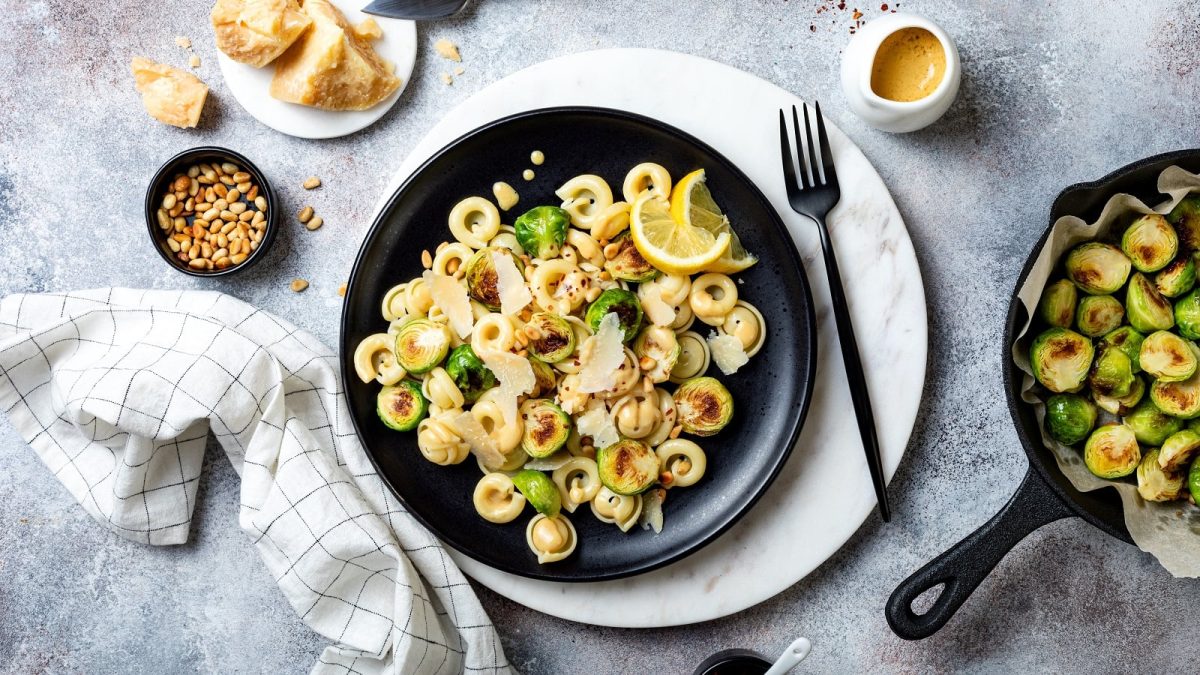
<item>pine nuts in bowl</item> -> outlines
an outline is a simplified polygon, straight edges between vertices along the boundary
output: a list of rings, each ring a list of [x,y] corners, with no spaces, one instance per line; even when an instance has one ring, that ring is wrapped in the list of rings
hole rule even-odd
[[[247,158],[231,150],[210,145],[185,151],[167,161],[154,176],[147,190],[145,208],[148,230],[158,253],[177,270],[195,276],[222,276],[246,269],[259,260],[275,238],[278,222],[278,211],[274,193],[262,172]]]

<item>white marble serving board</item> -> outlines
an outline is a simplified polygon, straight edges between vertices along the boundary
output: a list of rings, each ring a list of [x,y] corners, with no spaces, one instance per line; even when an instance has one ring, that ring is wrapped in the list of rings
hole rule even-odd
[[[797,448],[766,495],[747,515],[713,543],[679,562],[649,573],[615,581],[575,584],[531,580],[495,570],[454,551],[452,555],[466,573],[501,595],[550,615],[590,624],[626,627],[657,627],[695,623],[732,614],[772,597],[805,577],[849,540],[876,504],[857,428],[829,304],[829,293],[814,224],[789,209],[781,173],[778,142],[778,109],[802,104],[801,98],[745,72],[695,56],[650,49],[614,49],[577,53],[532,66],[488,86],[448,113],[410,153],[389,185],[375,212],[414,170],[447,143],[478,126],[513,113],[550,106],[587,105],[623,109],[662,120],[702,139],[738,165],[767,195],[791,231],[805,264],[817,309],[819,356],[814,396]],[[831,122],[845,112],[825,108],[843,198],[829,222],[846,288],[874,407],[886,473],[890,479],[900,461],[913,426],[923,388],[927,350],[927,314],[920,272],[908,233],[884,183],[862,152]],[[630,536],[654,536],[637,529]]]

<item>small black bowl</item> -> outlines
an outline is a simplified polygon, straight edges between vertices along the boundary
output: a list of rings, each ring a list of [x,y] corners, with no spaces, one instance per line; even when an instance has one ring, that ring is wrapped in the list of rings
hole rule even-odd
[[[183,151],[165,162],[150,181],[145,197],[145,215],[148,231],[156,250],[177,271],[197,277],[214,277],[228,275],[245,270],[259,261],[275,239],[280,216],[275,194],[264,173],[246,157],[232,150],[215,146],[204,146]],[[213,162],[220,163],[231,162],[252,175],[252,179],[259,187],[259,195],[264,197],[267,203],[266,227],[263,238],[256,249],[250,252],[243,263],[221,270],[196,270],[179,260],[167,245],[167,235],[175,233],[165,231],[159,227],[156,213],[167,191],[167,187],[177,174],[186,174],[189,167],[196,164]],[[194,216],[187,216],[188,225],[192,223]]]
[[[773,663],[756,652],[746,649],[738,649],[734,648],[721,651],[712,655],[703,661],[695,670],[692,675],[761,675],[770,669]]]

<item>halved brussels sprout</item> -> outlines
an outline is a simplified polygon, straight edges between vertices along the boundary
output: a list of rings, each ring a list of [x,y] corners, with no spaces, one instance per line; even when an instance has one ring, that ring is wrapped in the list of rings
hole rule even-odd
[[[1078,293],[1075,285],[1069,280],[1061,279],[1046,286],[1038,305],[1038,314],[1048,325],[1065,328],[1070,328],[1074,319]]]
[[[614,493],[621,495],[637,495],[650,487],[658,480],[660,465],[658,457],[650,447],[641,441],[632,439],[623,439],[613,444],[598,450],[596,456],[597,467],[601,483]]]
[[[732,396],[722,383],[713,377],[703,376],[690,379],[682,383],[675,392],[673,396],[677,408],[678,422],[686,432],[699,436],[710,436],[716,434],[731,421],[734,409]]]
[[[1132,371],[1131,361],[1120,349],[1108,348],[1100,351],[1094,361],[1088,377],[1089,383],[1093,391],[1105,396],[1114,397],[1120,397],[1128,395],[1136,378]]]
[[[1130,358],[1133,372],[1137,373],[1141,371],[1139,359],[1140,351],[1144,336],[1131,326],[1122,326],[1104,336],[1096,348],[1114,347],[1121,350]]]
[[[1200,250],[1200,195],[1192,195],[1182,199],[1166,217],[1169,222],[1174,225],[1180,240],[1181,248],[1190,251]]]
[[[483,393],[497,385],[497,381],[494,375],[477,355],[469,344],[462,344],[454,349],[449,355],[445,368],[463,395],[467,403],[475,403]]]
[[[562,448],[570,434],[572,426],[570,418],[558,405],[547,399],[528,399],[519,406],[524,429],[522,439],[522,447],[527,454],[536,458],[545,458]]]
[[[1181,256],[1169,264],[1155,275],[1155,285],[1160,294],[1168,298],[1178,297],[1192,290],[1196,282],[1196,269],[1193,257],[1190,253]]]
[[[1143,333],[1169,329],[1174,325],[1173,309],[1170,303],[1162,297],[1148,279],[1140,273],[1134,273],[1131,278],[1126,296],[1126,311],[1129,322],[1132,326]]]
[[[1085,444],[1084,453],[1085,464],[1089,471],[1098,477],[1111,480],[1129,475],[1135,471],[1141,459],[1141,453],[1134,431],[1124,424],[1106,424],[1093,431]]]
[[[1114,415],[1123,416],[1129,413],[1142,399],[1147,388],[1140,377],[1134,376],[1133,381],[1128,394],[1121,397],[1108,396],[1093,390],[1092,395],[1095,404],[1100,408]]]
[[[617,315],[623,334],[623,339],[627,342],[636,336],[641,325],[643,314],[640,302],[634,293],[620,288],[614,288],[603,291],[587,309],[585,319],[594,332],[599,330],[600,323],[607,314],[613,313]]]
[[[634,354],[639,357],[640,365],[644,374],[648,376],[654,384],[667,381],[673,368],[678,361],[681,351],[677,335],[674,331],[667,327],[650,325],[641,330],[633,345]],[[641,360],[650,359],[652,364]]]
[[[1175,303],[1174,312],[1174,317],[1179,334],[1188,339],[1195,340],[1200,339],[1200,288],[1191,292]]]
[[[1130,273],[1131,265],[1129,258],[1117,247],[1099,242],[1087,242],[1077,246],[1068,253],[1065,264],[1068,277],[1084,293],[1101,295],[1114,293],[1124,285]]]
[[[524,273],[524,267],[522,261],[510,249],[502,247],[487,247],[479,250],[468,259],[463,268],[469,296],[494,311],[499,311],[501,304],[498,286],[498,278],[493,257],[494,253],[498,252],[511,258],[520,272]]]
[[[1200,458],[1193,461],[1188,473],[1187,486],[1193,502],[1200,504]]]
[[[1052,328],[1037,336],[1032,343],[1029,357],[1034,377],[1044,386],[1054,393],[1075,392],[1082,388],[1089,371],[1094,354],[1093,345],[1088,338],[1070,330],[1061,328]]]
[[[1159,330],[1146,337],[1142,344],[1139,355],[1139,363],[1145,372],[1163,382],[1176,382],[1188,379],[1196,372],[1200,354],[1191,342],[1173,333]]]
[[[634,244],[632,238],[627,231],[620,234],[612,240],[612,244],[616,244],[618,248],[616,255],[605,262],[605,268],[614,278],[639,283],[650,281],[658,277],[662,273],[645,260]]]
[[[1122,236],[1121,249],[1128,257],[1135,268],[1141,272],[1155,272],[1166,266],[1177,254],[1179,241],[1175,230],[1162,215],[1155,214],[1147,214],[1139,217],[1130,224]]]
[[[538,512],[551,517],[558,515],[561,509],[561,495],[552,480],[544,473],[540,471],[525,469],[512,476],[512,481],[520,492],[534,508]]]
[[[1132,430],[1138,442],[1148,446],[1159,446],[1170,436],[1183,428],[1184,421],[1166,414],[1157,407],[1151,399],[1146,399],[1136,406],[1129,414],[1122,418],[1123,424]]]
[[[1136,470],[1137,486],[1139,495],[1146,501],[1160,502],[1171,501],[1180,498],[1185,488],[1184,472],[1167,472],[1160,465],[1159,461],[1160,451],[1156,449],[1149,449],[1143,456]]]
[[[411,380],[404,380],[395,385],[383,387],[377,396],[377,414],[386,426],[397,431],[410,431],[416,428],[426,416],[429,404],[423,395],[419,384]]]
[[[545,260],[557,257],[566,238],[569,221],[569,214],[561,208],[554,206],[537,206],[526,212],[516,219],[513,224],[517,241],[529,256]]]
[[[1172,473],[1182,473],[1200,453],[1200,433],[1190,429],[1184,429],[1168,437],[1162,445],[1158,454],[1158,463],[1163,470]]]
[[[423,374],[438,366],[446,356],[449,350],[452,338],[448,327],[444,324],[438,323],[425,318],[415,318],[403,324],[396,335],[394,353],[399,364],[410,374]]]
[[[531,354],[548,363],[557,363],[571,355],[576,347],[576,340],[574,331],[569,323],[560,316],[543,312],[539,312],[532,315],[526,325],[527,336],[530,334],[530,326],[537,337],[530,337],[527,347]]]
[[[1185,380],[1174,382],[1156,381],[1151,384],[1150,391],[1150,400],[1161,410],[1166,414],[1184,419],[1192,419],[1200,416],[1200,372]]]
[[[1121,326],[1125,312],[1123,307],[1117,299],[1110,295],[1098,295],[1094,296],[1086,296],[1080,300],[1078,304],[1077,321],[1079,332],[1090,337],[1098,337],[1112,331]]]
[[[1057,394],[1046,400],[1046,423],[1049,434],[1056,440],[1065,445],[1072,445],[1085,439],[1093,429],[1097,416],[1096,406],[1084,397],[1074,394]]]
[[[557,386],[557,377],[553,368],[541,360],[534,358],[529,358],[530,363],[535,377],[535,388],[529,395],[536,397],[554,393]]]

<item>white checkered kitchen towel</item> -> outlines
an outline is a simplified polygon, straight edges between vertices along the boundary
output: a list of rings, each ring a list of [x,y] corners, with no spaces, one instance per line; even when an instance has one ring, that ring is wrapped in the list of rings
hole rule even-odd
[[[179,544],[187,539],[207,435],[211,429],[241,477],[240,523],[293,607],[308,625],[336,643],[325,650],[313,673],[509,673],[510,669],[494,629],[469,585],[437,540],[405,511],[374,471],[352,429],[337,373],[337,357],[310,335],[268,313],[220,293],[103,289],[61,294],[13,295],[0,300],[0,407],[49,468],[91,515],[123,538],[154,545]]]

